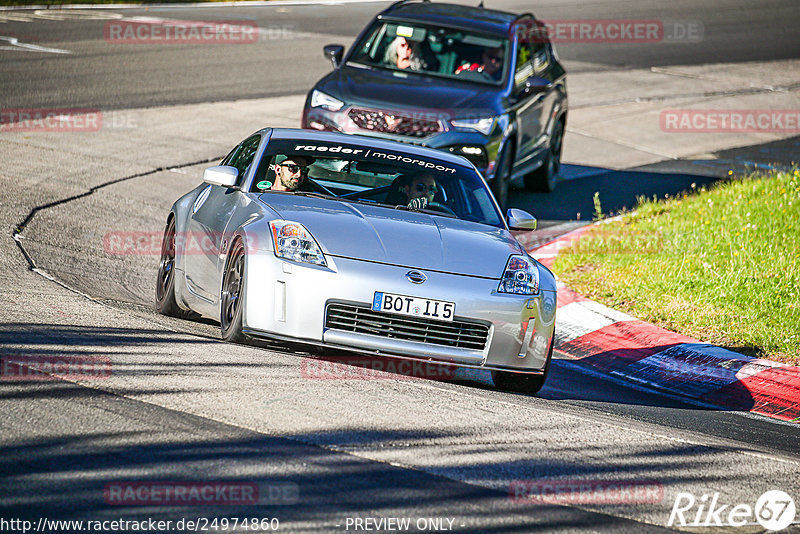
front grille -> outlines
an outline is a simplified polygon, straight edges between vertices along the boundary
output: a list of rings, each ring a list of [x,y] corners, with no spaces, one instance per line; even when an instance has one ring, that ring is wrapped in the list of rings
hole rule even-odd
[[[440,121],[427,118],[402,115],[356,108],[351,108],[348,113],[349,118],[361,129],[377,132],[417,137],[424,137],[442,131],[442,127]]]
[[[428,343],[443,346],[477,350],[483,350],[487,342],[489,327],[483,324],[460,321],[449,322],[403,316],[373,311],[367,306],[336,303],[327,306],[325,326],[332,329],[396,339]]]

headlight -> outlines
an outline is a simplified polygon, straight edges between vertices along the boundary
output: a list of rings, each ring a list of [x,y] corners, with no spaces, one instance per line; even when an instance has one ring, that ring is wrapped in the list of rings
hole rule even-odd
[[[294,261],[314,264],[323,266],[327,265],[324,255],[319,246],[311,234],[302,224],[289,221],[278,220],[270,222],[275,254],[278,257]]]
[[[461,129],[469,129],[477,131],[487,136],[491,132],[495,119],[494,117],[487,117],[489,118],[452,120],[450,122],[453,127]]]
[[[341,101],[327,94],[317,90],[313,90],[311,97],[311,107],[314,108],[319,107],[331,111],[339,111],[344,106],[344,102]]]
[[[476,146],[461,146],[461,152],[469,156],[479,156],[483,154],[483,148]]]
[[[539,271],[537,265],[531,259],[526,256],[520,255],[510,256],[504,271],[498,288],[498,292],[503,293],[509,293],[527,295],[539,294]]]

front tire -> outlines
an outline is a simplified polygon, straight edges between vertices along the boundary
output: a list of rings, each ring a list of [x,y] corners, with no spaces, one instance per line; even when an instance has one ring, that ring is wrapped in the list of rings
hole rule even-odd
[[[175,217],[171,216],[166,225],[162,244],[160,262],[157,276],[155,308],[158,313],[168,316],[182,318],[186,318],[188,313],[179,307],[176,300],[174,288],[175,282]]]
[[[542,375],[534,375],[501,371],[492,371],[492,377],[495,385],[498,389],[516,392],[529,395],[533,395],[539,392],[543,386],[546,380],[552,358],[553,347],[555,338],[553,332],[553,338],[551,339],[545,366],[544,371]]]
[[[247,338],[242,332],[243,300],[245,276],[245,251],[241,240],[237,239],[232,246],[227,258],[224,271],[220,301],[220,321],[222,338],[227,342],[244,343]]]
[[[545,192],[552,192],[556,187],[561,167],[561,156],[563,144],[564,128],[564,120],[559,120],[556,124],[542,166],[524,177],[526,189],[534,191]]]

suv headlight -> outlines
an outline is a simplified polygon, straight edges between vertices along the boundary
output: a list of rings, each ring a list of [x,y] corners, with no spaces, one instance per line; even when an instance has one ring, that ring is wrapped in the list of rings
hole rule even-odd
[[[454,128],[461,129],[469,129],[477,131],[485,135],[489,135],[494,125],[495,119],[494,117],[486,117],[488,118],[470,119],[456,119],[449,121]]]
[[[327,262],[321,249],[312,235],[302,224],[289,221],[278,220],[270,222],[275,254],[278,257],[294,261],[326,266]]]
[[[344,102],[318,90],[313,90],[312,92],[310,104],[312,108],[320,107],[330,111],[339,111],[344,106]]]
[[[499,285],[497,291],[501,293],[508,293],[526,295],[534,295],[539,293],[539,271],[537,266],[533,260],[526,256],[522,255],[515,255],[510,257],[504,271]]]

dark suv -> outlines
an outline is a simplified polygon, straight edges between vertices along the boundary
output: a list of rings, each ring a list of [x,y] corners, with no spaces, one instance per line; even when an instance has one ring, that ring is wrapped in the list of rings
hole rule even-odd
[[[327,45],[323,51],[336,68],[318,82],[307,96],[302,121],[303,128],[383,137],[450,151],[469,159],[488,180],[501,207],[505,207],[510,182],[522,181],[529,188],[549,192],[556,186],[567,113],[566,76],[543,25],[531,14],[520,15],[478,7],[414,0],[403,0],[382,11],[361,33],[345,57],[343,45]]]

